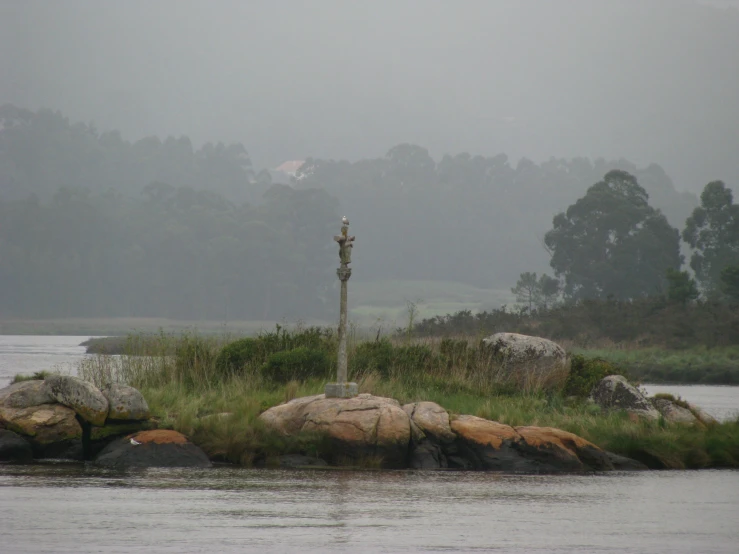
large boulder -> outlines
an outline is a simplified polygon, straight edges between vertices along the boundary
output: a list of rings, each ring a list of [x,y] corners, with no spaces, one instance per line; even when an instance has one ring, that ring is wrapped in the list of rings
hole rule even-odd
[[[11,431],[4,429],[0,429],[0,462],[25,463],[32,461],[33,455],[32,448],[29,442],[19,435]]]
[[[45,382],[52,397],[57,402],[72,409],[84,420],[94,425],[100,426],[104,425],[109,409],[108,401],[101,391],[90,383],[76,377],[63,375],[53,375],[46,378]]]
[[[622,375],[610,375],[598,382],[591,392],[590,399],[605,409],[624,410],[632,414],[651,420],[659,420],[660,414],[646,397],[635,387],[629,383]]]
[[[52,397],[44,380],[29,380],[13,384],[0,390],[0,406],[4,406],[12,408],[25,408],[38,405],[54,403],[56,401]]]
[[[479,469],[512,472],[539,473],[612,470],[613,466],[607,453],[579,436],[557,429],[545,427],[514,427],[468,415],[462,415],[451,421],[451,427],[457,436],[457,442],[459,450],[465,458],[471,462],[473,469]]]
[[[150,417],[150,413],[148,405],[142,394],[136,389],[127,385],[117,384],[113,384],[102,390],[102,393],[108,401],[109,405],[108,420],[145,420]]]
[[[490,349],[496,368],[503,371],[504,376],[525,389],[542,387],[546,388],[563,383],[567,376],[569,369],[567,355],[564,349],[556,343],[544,338],[513,333],[497,333],[483,339],[483,343]]]
[[[212,465],[205,453],[179,432],[168,430],[151,430],[139,432],[114,441],[109,444],[95,457],[94,464],[101,466],[116,469],[151,467],[182,467],[205,468]]]
[[[299,433],[319,433],[328,436],[333,444],[335,461],[344,459],[350,461],[365,458],[378,458],[384,467],[406,467],[411,433],[410,418],[396,400],[364,394],[351,398],[327,398],[323,395],[299,398],[269,409],[260,415],[260,419],[268,426],[285,435],[295,435]]]
[[[53,457],[65,451],[75,442],[79,442],[82,436],[82,429],[73,410],[59,404],[43,404],[24,408],[14,408],[6,406],[0,406],[0,424],[10,430],[27,437],[32,446],[37,457]]]

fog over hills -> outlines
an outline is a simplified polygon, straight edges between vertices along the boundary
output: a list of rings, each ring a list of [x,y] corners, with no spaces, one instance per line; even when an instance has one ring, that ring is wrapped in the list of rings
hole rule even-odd
[[[603,237],[581,258],[610,276],[613,247],[631,244],[645,268],[657,252],[671,252],[669,263],[649,268],[653,283],[622,298],[665,293],[665,269],[682,269],[680,237],[706,183],[720,179],[737,192],[739,185],[739,12],[734,2],[577,0],[541,1],[322,1],[105,2],[73,0],[62,2],[0,2],[0,223],[0,314],[4,317],[125,317],[272,320],[288,317],[333,318],[336,312],[335,242],[340,215],[348,215],[358,239],[354,283],[371,318],[377,305],[424,288],[450,291],[433,299],[444,310],[503,301],[523,272],[552,272],[547,238],[555,215],[568,209],[610,170],[626,171],[598,188],[581,212],[587,216],[614,209],[615,220],[595,222],[574,238]],[[623,282],[635,280],[624,256],[614,261]],[[722,183],[713,184],[718,198],[732,199]],[[287,160],[293,176],[273,171]],[[732,226],[724,242],[738,245]]]
[[[288,159],[320,158],[351,159],[383,156],[390,145],[407,142],[424,145],[437,160],[447,153],[506,154],[515,161],[524,156],[538,162],[553,157],[625,158],[641,166],[660,163],[679,188],[697,192],[712,178],[738,183],[739,73],[735,65],[739,44],[739,12],[728,2],[563,0],[558,2],[469,0],[464,2],[385,0],[363,3],[328,0],[313,3],[222,0],[211,2],[145,1],[111,2],[71,0],[63,2],[3,2],[0,10],[0,100],[34,110],[43,107],[60,110],[73,120],[92,121],[100,131],[118,129],[131,141],[147,135],[188,135],[197,146],[209,141],[242,142],[257,168],[273,167]]]

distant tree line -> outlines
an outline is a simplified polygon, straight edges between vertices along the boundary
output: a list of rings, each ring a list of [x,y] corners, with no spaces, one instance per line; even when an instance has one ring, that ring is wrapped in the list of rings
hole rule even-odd
[[[331,241],[339,215],[348,214],[359,241],[354,263],[356,279],[385,278],[457,281],[492,288],[508,286],[519,277],[513,294],[531,311],[554,306],[561,298],[572,301],[594,298],[626,300],[658,295],[687,303],[701,295],[710,300],[737,296],[737,209],[729,189],[719,181],[707,185],[699,204],[694,195],[677,192],[665,172],[655,164],[641,170],[625,160],[552,159],[538,164],[524,159],[513,166],[505,156],[447,155],[437,162],[422,147],[401,143],[383,157],[355,162],[309,159],[303,164],[290,185],[272,185],[268,171],[255,171],[243,145],[207,144],[195,150],[187,137],[124,141],[116,131],[101,133],[92,125],[73,123],[51,110],[29,111],[7,105],[0,107],[0,305],[3,316],[162,316],[206,319],[304,317],[332,315],[330,287],[334,286],[335,246]],[[683,269],[683,252],[692,248],[691,275]],[[685,223],[682,248],[676,226]],[[549,257],[554,276],[543,274]]]
[[[51,198],[60,187],[87,188],[94,192],[111,191],[132,195],[141,195],[144,186],[152,182],[164,182],[176,187],[189,187],[217,193],[238,204],[245,202],[258,203],[270,184],[270,174],[264,171],[255,174],[248,153],[242,144],[208,143],[196,150],[187,136],[169,137],[163,141],[154,136],[130,142],[123,139],[118,131],[99,132],[92,124],[72,123],[59,112],[43,109],[34,112],[7,104],[0,107],[0,195],[6,199],[22,199],[34,192],[42,201]]]
[[[670,179],[657,164],[641,169],[624,160],[610,162],[577,158],[571,160],[553,159],[538,164],[524,158],[514,165],[504,154],[489,157],[464,153],[435,161],[424,148],[407,143],[391,148],[384,157],[353,162],[315,159],[308,158],[296,176],[296,187],[323,188],[341,200],[342,209],[351,217],[356,234],[363,237],[361,255],[357,252],[362,278],[430,279],[456,281],[489,288],[506,288],[523,272],[545,272],[548,258],[544,237],[555,214],[583,195],[588,188],[611,169],[626,171],[635,176],[653,203],[673,225],[681,225],[699,202],[693,194],[676,192]]]

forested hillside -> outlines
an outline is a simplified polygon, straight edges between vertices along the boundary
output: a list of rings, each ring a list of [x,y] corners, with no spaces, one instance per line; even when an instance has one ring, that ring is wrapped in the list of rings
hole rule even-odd
[[[6,104],[0,112],[0,315],[7,317],[126,316],[221,320],[333,317],[336,255],[332,237],[338,230],[339,217],[346,213],[357,236],[354,282],[387,279],[461,282],[489,289],[509,289],[522,271],[546,270],[550,257],[543,240],[553,218],[614,167],[632,172],[649,195],[649,204],[664,211],[671,225],[681,230],[698,201],[692,194],[678,193],[666,173],[657,164],[641,169],[628,162],[552,159],[539,165],[525,158],[515,163],[502,154],[492,156],[448,155],[435,162],[423,147],[405,144],[393,147],[385,157],[352,162],[308,159],[290,185],[272,184],[268,172],[255,170],[244,146],[216,144],[195,148],[187,137],[126,141],[116,132],[99,133],[92,125],[71,122],[58,112],[43,110],[32,112]]]
[[[303,314],[322,317],[328,314],[326,289],[332,285],[332,253],[326,242],[338,227],[338,202],[322,190],[297,190],[285,185],[270,185],[264,173],[256,179],[244,146],[206,145],[195,151],[187,137],[162,141],[152,136],[129,144],[115,132],[99,134],[90,125],[72,124],[60,114],[45,109],[35,113],[5,105],[0,110],[0,312],[5,317],[133,316],[221,320],[236,319],[276,319]]]
[[[94,126],[70,121],[59,112],[45,109],[34,112],[7,104],[0,107],[0,193],[3,198],[20,199],[32,192],[44,200],[51,197],[59,187],[77,187],[137,195],[151,182],[161,182],[176,186],[187,186],[216,192],[235,202],[259,202],[269,185],[269,174],[265,172],[255,176],[248,153],[242,144],[206,144],[196,150],[188,137],[168,137],[163,141],[154,135],[132,142],[123,140],[118,131],[98,132]]]

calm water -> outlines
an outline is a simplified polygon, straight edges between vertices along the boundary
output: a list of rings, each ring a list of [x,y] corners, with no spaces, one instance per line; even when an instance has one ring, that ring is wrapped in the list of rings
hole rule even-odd
[[[73,466],[0,466],[0,551],[5,553],[28,552],[380,552],[641,553],[736,553],[739,548],[739,471],[621,473],[592,476],[504,476],[486,473],[302,471],[256,470],[221,468],[210,470],[149,470],[127,475]]]
[[[44,370],[60,370],[65,373],[71,372],[76,374],[76,365],[85,354],[85,348],[78,345],[91,337],[87,336],[24,336],[0,335],[0,387],[4,387],[9,383],[13,376],[19,373],[28,374]]]
[[[564,476],[513,476],[465,472],[379,472],[255,470],[221,467],[210,470],[151,470],[117,473],[76,464],[40,464],[31,466],[0,466],[0,553],[133,552],[437,552],[721,553],[739,553],[739,471],[651,472]],[[0,337],[0,387],[14,374],[59,368],[70,372],[85,350],[77,345],[88,337]],[[725,417],[739,410],[739,387],[674,387],[646,386],[649,392],[669,392],[700,405],[716,417]]]

